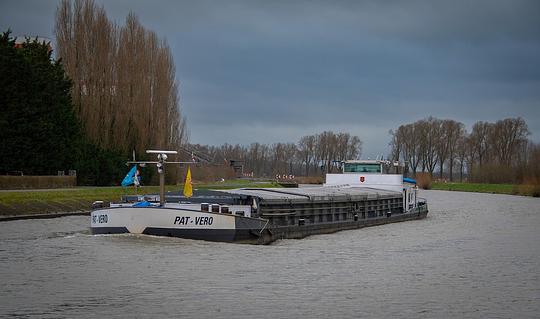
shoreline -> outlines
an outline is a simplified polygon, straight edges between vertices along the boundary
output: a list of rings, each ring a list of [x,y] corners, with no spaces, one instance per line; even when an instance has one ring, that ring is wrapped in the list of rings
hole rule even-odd
[[[64,217],[73,216],[90,216],[91,211],[89,209],[88,211],[68,212],[45,213],[41,214],[14,215],[0,216],[0,222],[14,221],[18,220],[39,219],[48,219]]]
[[[440,182],[433,182],[428,189],[432,190],[453,191],[468,192],[481,193],[498,194],[519,196],[536,197],[540,197],[540,185],[529,185],[507,184],[498,184],[476,183],[472,183],[446,182],[448,183]]]

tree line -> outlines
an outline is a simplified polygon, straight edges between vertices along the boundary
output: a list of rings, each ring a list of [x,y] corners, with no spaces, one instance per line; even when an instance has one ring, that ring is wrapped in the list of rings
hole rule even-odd
[[[117,26],[107,18],[104,8],[96,6],[92,0],[77,0],[73,2],[63,0],[57,9],[55,30],[57,42],[55,59],[52,54],[50,43],[40,43],[35,39],[28,38],[26,42],[17,46],[9,31],[2,34],[0,45],[0,108],[0,134],[2,141],[0,148],[0,174],[13,173],[29,175],[56,175],[58,171],[76,170],[78,185],[117,185],[126,172],[125,161],[130,158],[134,149],[142,160],[147,148],[179,149],[187,140],[186,124],[178,103],[178,89],[175,79],[175,68],[170,50],[165,40],[159,38],[155,33],[144,28],[133,14],[128,14],[125,26]],[[154,170],[145,170],[142,177],[148,181]]]
[[[449,119],[442,120],[433,117],[429,117],[412,123],[401,125],[395,130],[390,130],[391,140],[390,144],[391,148],[390,159],[406,162],[408,170],[413,176],[418,172],[423,172],[453,181],[457,176],[461,182],[465,175],[470,181],[500,183],[518,183],[535,176],[540,177],[538,170],[540,150],[540,145],[531,142],[528,138],[530,132],[526,123],[522,118],[509,118],[497,121],[493,123],[489,122],[479,121],[474,124],[470,133],[465,128],[463,123]]]
[[[131,12],[127,17],[124,25],[118,26],[109,20],[103,6],[97,6],[93,0],[63,0],[57,9],[55,29],[57,57],[61,58],[67,74],[73,81],[72,96],[76,114],[80,120],[85,134],[99,147],[115,150],[128,154],[133,150],[142,155],[147,148],[176,149],[187,140],[186,123],[178,103],[178,90],[175,78],[175,67],[171,52],[166,41],[141,25],[136,16]]]
[[[340,161],[359,158],[361,154],[362,142],[360,138],[347,133],[339,132],[325,131],[318,134],[302,136],[297,143],[277,143],[269,144],[253,143],[247,146],[238,144],[234,145],[226,144],[215,146],[193,144],[189,146],[194,155],[203,154],[206,160],[213,163],[228,165],[231,160],[241,161],[244,168],[244,173],[259,177],[274,177],[278,175],[291,175],[318,176],[323,173],[337,171]]]

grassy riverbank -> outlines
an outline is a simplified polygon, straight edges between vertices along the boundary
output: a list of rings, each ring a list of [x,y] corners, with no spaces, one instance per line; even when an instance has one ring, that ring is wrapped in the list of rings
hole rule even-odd
[[[122,195],[132,195],[136,194],[134,188],[130,187],[118,187],[80,187],[60,189],[34,190],[26,190],[0,191],[0,216],[42,214],[46,214],[62,212],[85,211],[89,211],[92,203],[97,200],[110,201],[116,201],[120,199]],[[279,187],[278,185],[270,182],[253,182],[242,180],[234,180],[230,181],[206,184],[193,184],[194,189],[206,189],[210,188],[221,189],[227,189],[245,187]],[[159,192],[159,186],[144,186],[137,191],[138,194],[150,194]],[[184,185],[166,185],[166,191],[175,192],[182,191]]]
[[[436,190],[458,191],[469,192],[489,193],[498,194],[520,195],[527,196],[539,196],[538,191],[538,186],[532,185],[497,184],[471,183],[449,183],[433,182],[431,185],[431,189]]]

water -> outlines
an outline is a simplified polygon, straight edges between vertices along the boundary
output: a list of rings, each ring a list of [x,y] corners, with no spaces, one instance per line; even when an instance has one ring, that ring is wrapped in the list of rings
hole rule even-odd
[[[307,318],[322,317],[343,318],[374,317],[427,318],[538,318],[540,313],[540,199],[501,195],[431,191],[422,193],[429,200],[430,212],[427,219],[310,237],[300,240],[281,240],[269,246],[257,246],[126,235],[92,236],[88,234],[89,217],[69,217],[56,219],[15,221],[0,223],[0,317],[77,318],[114,317],[257,318]]]

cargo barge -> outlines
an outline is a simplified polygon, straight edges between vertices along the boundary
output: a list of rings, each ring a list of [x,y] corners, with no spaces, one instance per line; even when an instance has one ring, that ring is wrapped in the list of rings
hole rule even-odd
[[[193,197],[187,198],[181,195],[167,194],[124,197],[121,203],[111,203],[109,207],[102,207],[101,203],[97,202],[91,214],[91,233],[96,234],[106,234],[129,233],[177,237],[202,240],[259,244],[267,244],[279,239],[301,238],[312,235],[425,218],[428,212],[427,201],[418,197],[418,188],[414,180],[406,178],[399,172],[400,164],[384,161],[348,161],[342,163],[343,170],[341,174],[327,174],[326,183],[322,186],[291,188],[244,188],[229,190],[196,190]]]

